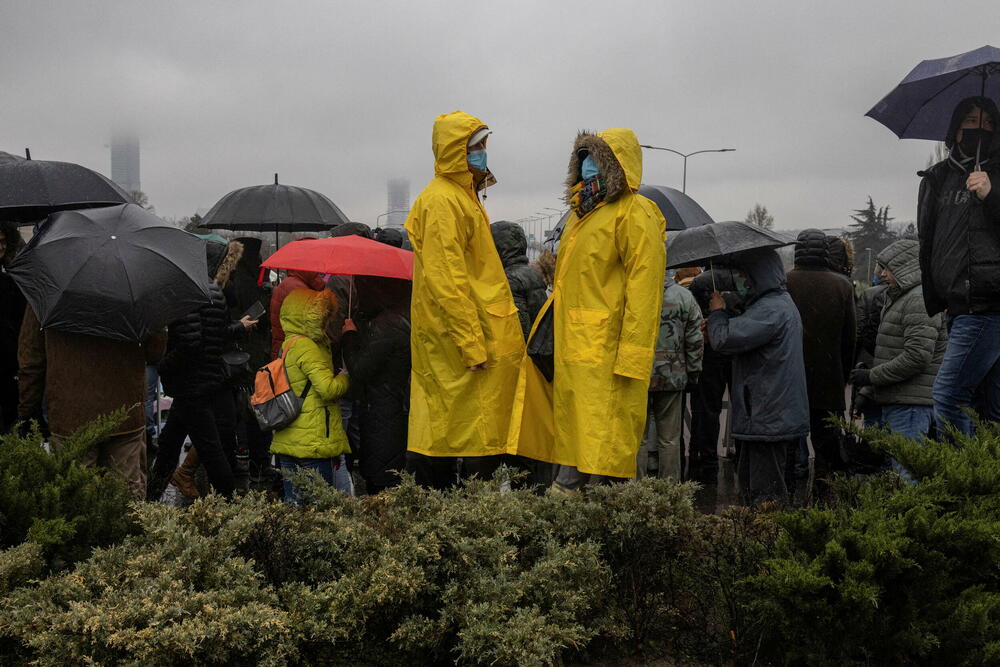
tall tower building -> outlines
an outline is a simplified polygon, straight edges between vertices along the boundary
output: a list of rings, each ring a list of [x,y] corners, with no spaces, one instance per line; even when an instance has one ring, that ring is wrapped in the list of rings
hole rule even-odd
[[[141,190],[140,175],[140,152],[138,136],[134,133],[116,130],[113,134],[111,141],[111,179],[129,193]]]
[[[388,198],[387,201],[387,220],[384,227],[392,227],[401,228],[405,223],[410,207],[409,180],[402,178],[397,178],[388,180],[387,187]]]

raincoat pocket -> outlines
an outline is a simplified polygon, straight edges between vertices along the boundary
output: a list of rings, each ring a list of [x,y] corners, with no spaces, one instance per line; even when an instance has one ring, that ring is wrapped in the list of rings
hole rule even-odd
[[[516,354],[520,354],[523,350],[523,335],[518,317],[518,311],[512,300],[507,300],[485,304],[484,308],[488,316],[484,328],[490,360]]]
[[[565,324],[562,337],[565,342],[565,348],[556,351],[557,358],[562,356],[566,362],[592,366],[601,365],[609,360],[607,345],[609,332],[610,312],[600,309],[578,308],[567,308],[568,320]]]

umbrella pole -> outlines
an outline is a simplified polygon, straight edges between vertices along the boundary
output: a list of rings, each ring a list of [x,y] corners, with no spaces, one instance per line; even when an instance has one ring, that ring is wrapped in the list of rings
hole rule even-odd
[[[712,279],[713,293],[717,291],[715,278],[714,267],[712,260],[710,258],[710,272]]]
[[[279,232],[276,228],[275,231],[275,248],[276,252],[280,247],[279,240]]]

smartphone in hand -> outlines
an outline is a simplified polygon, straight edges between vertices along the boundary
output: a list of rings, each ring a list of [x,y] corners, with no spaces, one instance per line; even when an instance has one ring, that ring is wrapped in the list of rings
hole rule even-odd
[[[244,317],[248,317],[251,321],[255,321],[260,319],[260,317],[264,315],[265,309],[261,302],[257,301],[244,313]]]

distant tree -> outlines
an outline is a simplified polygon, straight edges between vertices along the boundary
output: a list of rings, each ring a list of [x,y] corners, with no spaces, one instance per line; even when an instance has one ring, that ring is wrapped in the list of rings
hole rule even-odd
[[[773,229],[774,225],[774,218],[769,213],[766,207],[759,203],[757,203],[749,210],[745,219],[745,223],[757,225],[765,229]]]
[[[870,250],[872,257],[898,238],[888,224],[895,219],[889,215],[890,206],[876,207],[870,195],[866,207],[854,211],[850,217],[854,221],[848,230],[847,235],[854,245],[856,253],[864,253]],[[862,271],[862,278],[868,279],[864,274],[868,268],[863,265],[855,268]]]
[[[155,213],[155,207],[150,202],[146,193],[140,190],[135,190],[128,193],[135,203],[151,213]]]
[[[202,221],[202,217],[196,213],[189,218],[183,226],[184,230],[193,233],[202,233],[205,231],[200,228]]]
[[[899,238],[903,239],[918,240],[917,231],[915,223],[911,222],[905,227],[903,232],[899,236]]]

